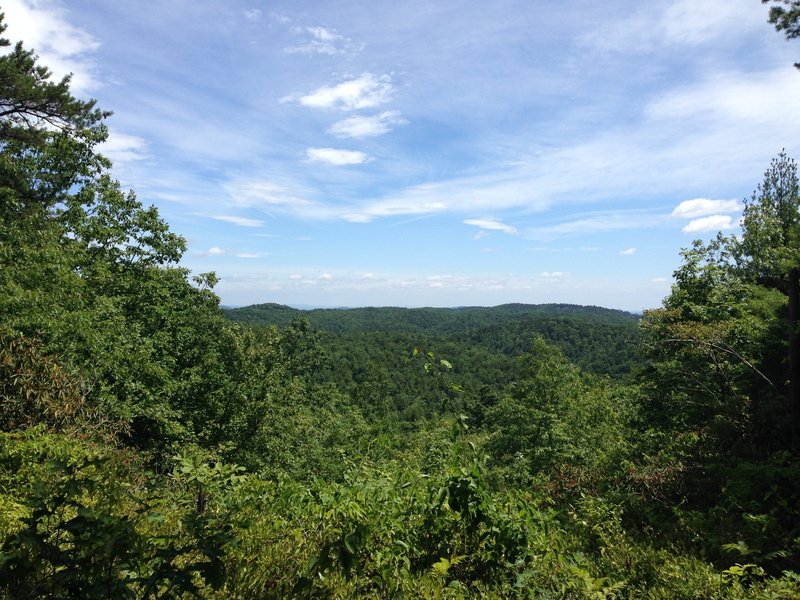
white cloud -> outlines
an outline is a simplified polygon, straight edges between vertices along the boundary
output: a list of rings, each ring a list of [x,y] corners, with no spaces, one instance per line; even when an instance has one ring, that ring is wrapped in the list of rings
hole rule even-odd
[[[147,156],[147,145],[144,139],[137,136],[127,134],[114,130],[110,129],[107,140],[98,146],[98,151],[118,166],[123,164],[145,159]]]
[[[569,277],[572,275],[568,272],[556,271],[550,272],[542,272],[540,276],[547,279],[560,279]]]
[[[262,207],[267,206],[274,207],[285,206],[294,208],[298,210],[309,210],[313,203],[302,196],[297,192],[283,185],[269,181],[245,180],[231,182],[225,185],[225,189],[230,196],[235,206],[242,207]]]
[[[684,218],[694,218],[723,213],[732,213],[740,211],[742,208],[740,204],[737,200],[714,200],[702,198],[682,201],[671,213],[673,217]]]
[[[786,115],[800,113],[800,79],[795,71],[780,68],[772,71],[746,74],[732,72],[717,74],[697,84],[677,89],[669,93],[659,95],[658,99],[645,107],[645,116],[655,120],[682,120],[693,117],[701,117],[707,120],[737,124],[741,129],[746,123],[759,124],[771,122],[783,122]]]
[[[256,253],[239,253],[235,255],[237,258],[250,259],[254,259],[259,258],[263,255]]]
[[[748,17],[757,12],[758,7],[753,3],[739,3],[728,0],[704,0],[700,3],[696,0],[677,0],[669,5],[663,14],[662,20],[660,24],[663,33],[668,41],[692,45],[706,44],[711,42],[717,37],[730,34],[731,31],[742,27],[742,23],[754,23]]]
[[[47,66],[53,74],[53,80],[59,80],[72,72],[71,93],[81,96],[99,85],[94,75],[96,65],[85,55],[98,49],[100,44],[92,35],[68,22],[63,10],[53,2],[25,0],[4,0],[2,9],[5,15],[4,23],[8,26],[4,36],[14,43],[19,40],[29,49],[33,49],[39,57],[40,63]]]
[[[243,13],[246,19],[250,21],[259,21],[262,16],[262,10],[255,8],[251,9],[244,9]]]
[[[355,110],[375,107],[390,101],[394,88],[389,75],[376,76],[370,73],[364,73],[359,77],[345,81],[334,86],[322,86],[310,94],[298,98],[290,96],[283,98],[282,102],[298,100],[302,105],[314,108],[338,108],[344,110]]]
[[[727,215],[712,215],[692,220],[681,230],[685,233],[696,233],[717,231],[734,228],[736,224],[731,216]]]
[[[261,220],[241,217],[224,215],[215,215],[211,217],[216,220],[231,223],[238,226],[245,227],[261,227],[265,223]]]
[[[518,230],[514,227],[503,223],[494,218],[486,218],[482,219],[467,219],[463,221],[465,224],[475,226],[481,228],[482,230],[501,231],[510,234],[517,234]]]
[[[223,249],[217,246],[212,246],[205,254],[209,256],[218,256],[225,255],[227,252]]]
[[[637,252],[637,248],[629,248],[619,252],[620,255],[629,256],[633,255]]]
[[[330,281],[334,279],[333,275],[329,273],[324,273],[319,276],[319,279],[327,281]]]
[[[407,124],[407,121],[400,117],[399,111],[386,111],[377,115],[371,116],[358,116],[345,119],[333,124],[328,130],[328,132],[338,137],[347,138],[360,138],[380,136],[391,131],[391,125],[398,125]]]
[[[284,48],[284,51],[291,54],[323,54],[330,55],[339,54],[351,50],[360,50],[362,47],[354,45],[352,40],[338,33],[336,30],[318,26],[310,27],[296,28],[294,33],[306,34],[311,37],[306,42],[296,46]]]
[[[322,162],[337,166],[360,164],[366,163],[370,160],[369,156],[362,152],[330,148],[310,148],[306,150],[307,159],[313,162]]]
[[[290,280],[302,280],[303,278],[304,277],[300,274],[291,274],[289,277]]]
[[[597,49],[626,52],[645,51],[682,46],[690,47],[712,44],[722,37],[729,37],[732,31],[742,31],[746,28],[752,29],[762,26],[765,19],[764,12],[757,3],[743,2],[733,2],[729,0],[673,0],[669,2],[640,3],[635,11],[626,18],[598,22],[598,28],[587,35],[582,36],[581,41]]]

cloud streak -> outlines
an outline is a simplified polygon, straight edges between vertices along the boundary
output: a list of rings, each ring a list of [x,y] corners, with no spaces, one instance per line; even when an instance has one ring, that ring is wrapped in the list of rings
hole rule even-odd
[[[233,224],[242,227],[258,228],[263,226],[264,222],[263,220],[226,215],[216,215],[211,218],[216,220]]]
[[[328,129],[328,133],[341,138],[356,138],[356,139],[381,136],[391,131],[393,125],[403,125],[409,123],[401,117],[399,111],[385,111],[377,115],[369,116],[358,116],[345,119],[335,123]]]
[[[331,148],[310,148],[306,150],[306,158],[312,162],[319,162],[337,166],[354,165],[363,164],[370,161],[370,157],[364,152]]]
[[[315,54],[332,55],[341,54],[349,51],[362,49],[362,46],[355,45],[352,40],[332,29],[319,26],[295,28],[295,33],[305,35],[309,38],[302,44],[285,48],[284,51],[290,54]]]
[[[486,218],[482,219],[467,219],[463,221],[465,224],[481,228],[482,230],[499,231],[509,234],[517,234],[518,232],[517,228],[503,223],[496,219],[490,218]]]

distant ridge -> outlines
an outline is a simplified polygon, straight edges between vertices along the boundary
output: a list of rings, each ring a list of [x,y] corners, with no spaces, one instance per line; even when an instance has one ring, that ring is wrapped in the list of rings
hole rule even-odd
[[[230,320],[254,324],[286,326],[296,317],[307,317],[314,328],[327,331],[376,331],[417,330],[427,333],[448,333],[475,325],[485,325],[489,322],[501,322],[510,319],[552,318],[560,316],[589,318],[594,321],[629,325],[638,322],[639,316],[625,311],[594,306],[586,306],[567,304],[533,304],[511,303],[490,307],[469,306],[449,308],[360,307],[356,308],[324,308],[300,309],[276,303],[264,303],[244,307],[223,309]]]
[[[528,351],[535,336],[539,335],[561,348],[567,357],[582,368],[597,373],[615,375],[629,372],[639,359],[637,350],[641,334],[638,325],[640,317],[629,312],[592,306],[564,304],[530,304],[512,303],[489,307],[427,308],[380,307],[298,309],[275,303],[266,303],[224,311],[230,320],[258,326],[287,326],[296,318],[307,319],[313,329],[327,336],[337,336],[342,343],[361,344],[365,338],[405,340],[406,345],[426,344],[438,340],[480,348],[487,352],[513,356]]]
[[[407,308],[392,306],[368,306],[353,308],[297,308],[273,302],[232,308],[223,307],[226,314],[232,321],[278,325],[288,325],[294,317],[302,316],[307,318],[316,326],[326,330],[330,321],[338,321],[340,317],[346,317],[347,322],[357,316],[364,323],[379,324],[389,316],[394,329],[398,320],[411,324],[419,320],[425,321],[432,316],[449,321],[461,321],[469,315],[481,315],[504,319],[510,317],[589,316],[603,320],[636,321],[640,316],[625,311],[597,306],[584,306],[576,304],[532,304],[512,303],[493,306],[461,306],[450,308],[435,308],[431,307]]]

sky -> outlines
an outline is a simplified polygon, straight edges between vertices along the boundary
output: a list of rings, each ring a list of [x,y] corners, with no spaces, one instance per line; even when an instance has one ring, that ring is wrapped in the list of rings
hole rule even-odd
[[[195,273],[213,271],[221,278],[216,290],[225,306],[275,302],[297,306],[460,306],[560,302],[638,311],[659,306],[667,294],[683,248],[721,232],[736,233],[743,206],[780,150],[800,160],[800,73],[792,64],[800,59],[800,40],[787,41],[767,23],[767,8],[758,0],[576,0],[406,1],[305,0],[0,0],[11,41],[23,40],[58,77],[71,72],[73,93],[115,113],[106,121],[111,135],[100,151],[114,161],[113,175],[145,205],[155,205],[172,230],[186,237],[188,249],[181,264]]]

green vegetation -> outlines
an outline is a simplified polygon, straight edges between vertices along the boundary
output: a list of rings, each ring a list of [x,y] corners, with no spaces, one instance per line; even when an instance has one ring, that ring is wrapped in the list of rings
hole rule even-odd
[[[431,343],[448,345],[448,350],[466,358],[473,351],[484,350],[494,356],[514,357],[531,350],[534,336],[539,335],[559,347],[570,360],[586,371],[617,376],[632,371],[638,363],[638,345],[641,339],[638,316],[617,310],[569,305],[538,305],[508,304],[491,308],[469,307],[452,309],[434,308],[411,309],[391,307],[371,308],[299,310],[276,304],[263,304],[225,310],[227,317],[237,322],[253,324],[286,326],[298,319],[307,319],[314,330],[323,333],[323,344],[333,355],[338,354],[339,340],[346,339],[346,346],[370,354],[380,346],[388,349],[387,340],[394,340],[390,351],[406,353],[415,345]],[[478,364],[470,364],[467,370],[471,372],[478,368]]]
[[[97,153],[107,114],[71,97],[67,80],[53,84],[32,55],[20,46],[0,57],[0,422],[0,598],[731,598],[791,599],[800,596],[800,454],[798,447],[797,271],[800,266],[800,200],[795,163],[781,153],[746,208],[742,234],[689,248],[664,306],[640,317],[596,308],[510,305],[488,309],[364,309],[301,312],[271,304],[223,312],[213,291],[214,274],[192,277],[178,265],[186,243],[109,175],[109,162]]]

